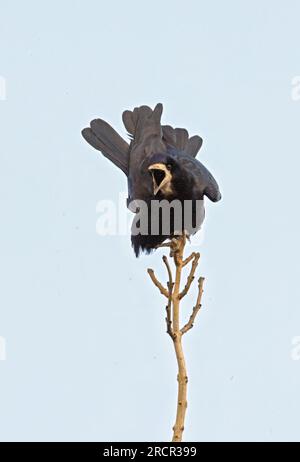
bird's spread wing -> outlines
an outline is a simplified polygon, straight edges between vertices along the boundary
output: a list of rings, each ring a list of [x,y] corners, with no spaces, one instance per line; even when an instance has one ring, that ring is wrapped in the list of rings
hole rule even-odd
[[[201,171],[201,178],[205,185],[204,190],[204,195],[205,195],[213,202],[217,202],[221,199],[221,195],[219,187],[217,183],[217,182],[213,176],[207,169],[204,165],[199,162],[198,172],[199,171]],[[196,177],[195,188],[200,187],[201,189],[200,178],[200,174],[199,176],[195,175]]]
[[[163,106],[159,102],[153,110],[147,106],[136,107],[131,111],[123,111],[123,122],[131,139],[130,145],[106,122],[101,119],[96,119],[91,122],[90,127],[83,129],[82,134],[85,140],[122,170],[128,176],[129,192],[129,198],[139,198],[148,197],[152,187],[150,176],[143,171],[144,162],[153,154],[165,152],[174,149],[182,162],[189,171],[193,171],[195,178],[196,195],[203,193],[213,201],[219,200],[220,196],[218,185],[208,170],[199,162],[195,158],[202,145],[202,138],[198,136],[189,137],[188,130],[181,128],[174,128],[168,125],[161,125]]]
[[[177,156],[177,160],[182,169],[187,171],[192,176],[194,181],[193,192],[192,191],[193,198],[198,199],[203,197],[203,195],[207,196],[212,202],[216,202],[221,199],[221,195],[218,184],[214,177],[209,171],[202,163],[192,157],[186,156]]]
[[[96,149],[102,152],[102,154],[115,164],[118,167],[128,176],[129,162],[129,145],[108,123],[101,119],[94,119],[91,123],[89,128],[82,129],[82,135],[87,142]]]

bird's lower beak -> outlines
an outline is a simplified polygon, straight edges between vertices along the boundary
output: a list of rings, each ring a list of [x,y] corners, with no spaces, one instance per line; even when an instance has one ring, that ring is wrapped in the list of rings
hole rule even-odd
[[[152,175],[154,195],[156,195],[163,187],[171,182],[172,176],[170,172],[167,168],[165,164],[161,163],[155,163],[157,164],[152,164],[148,169],[149,171]]]

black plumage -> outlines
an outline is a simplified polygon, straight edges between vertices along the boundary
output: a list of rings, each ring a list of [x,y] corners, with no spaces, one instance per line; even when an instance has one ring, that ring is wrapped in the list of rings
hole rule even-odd
[[[195,233],[201,226],[204,218],[204,195],[214,202],[222,199],[217,183],[209,171],[195,158],[202,145],[202,139],[198,136],[189,137],[187,130],[180,128],[173,128],[168,125],[161,125],[162,105],[158,104],[153,111],[147,105],[123,113],[123,122],[130,137],[130,145],[107,123],[100,119],[93,120],[89,128],[85,128],[82,132],[83,137],[95,148],[99,150],[126,174],[128,182],[128,207],[136,213],[132,227],[132,244],[137,257],[141,251],[150,252],[165,240],[183,231],[190,235]],[[166,205],[180,203],[182,223],[178,230],[178,219],[174,215],[174,210],[170,208],[170,217],[169,229],[165,232],[163,212],[154,213],[151,206],[157,206],[158,201],[165,201]],[[139,233],[139,225],[144,219],[147,224],[143,231]],[[146,209],[138,206],[146,204]]]

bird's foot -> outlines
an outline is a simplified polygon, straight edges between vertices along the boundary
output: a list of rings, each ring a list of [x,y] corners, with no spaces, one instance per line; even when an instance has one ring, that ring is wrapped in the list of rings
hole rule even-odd
[[[176,238],[173,238],[171,241],[162,243],[163,244],[160,244],[155,247],[156,249],[163,248],[170,248],[174,247],[175,243],[176,242],[177,242]]]
[[[156,249],[161,248],[170,248],[170,257],[174,257],[174,256],[180,249],[181,244],[182,246],[182,242],[183,240],[185,244],[185,235],[183,234],[175,236],[168,242],[165,242],[157,246],[156,245]]]

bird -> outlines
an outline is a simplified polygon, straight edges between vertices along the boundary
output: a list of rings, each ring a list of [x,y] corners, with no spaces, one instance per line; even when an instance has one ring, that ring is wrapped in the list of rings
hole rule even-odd
[[[191,137],[186,129],[161,124],[163,105],[159,102],[153,110],[148,106],[144,105],[130,110],[125,110],[122,115],[123,122],[128,134],[129,142],[125,141],[114,129],[111,125],[101,119],[95,119],[91,121],[90,126],[82,129],[82,136],[92,147],[98,150],[126,175],[128,190],[127,207],[135,213],[131,230],[131,242],[136,258],[143,252],[148,254],[159,247],[168,239],[175,238],[184,233],[189,237],[197,232],[201,227],[205,217],[204,200],[205,196],[213,202],[217,202],[222,198],[217,181],[208,170],[196,157],[203,143],[202,137],[195,135]]]

